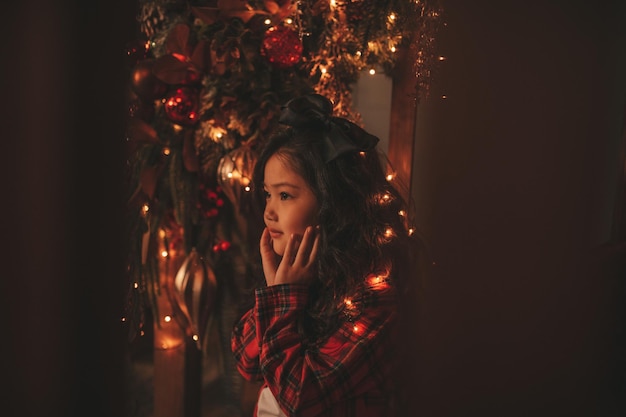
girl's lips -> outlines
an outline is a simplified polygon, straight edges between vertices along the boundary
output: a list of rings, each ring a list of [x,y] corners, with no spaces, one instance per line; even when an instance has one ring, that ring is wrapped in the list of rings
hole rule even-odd
[[[268,229],[270,236],[272,239],[276,239],[282,235],[282,232],[270,229]]]

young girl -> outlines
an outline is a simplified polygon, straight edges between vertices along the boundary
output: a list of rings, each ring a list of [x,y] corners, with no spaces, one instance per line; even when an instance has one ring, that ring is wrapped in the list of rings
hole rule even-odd
[[[413,341],[410,328],[399,328],[416,320],[406,308],[417,303],[414,295],[418,256],[418,241],[408,226],[406,205],[398,191],[387,179],[376,146],[378,139],[346,119],[331,116],[333,104],[321,95],[311,94],[291,100],[284,108],[279,121],[284,124],[264,148],[255,167],[254,186],[265,195],[264,221],[266,226],[260,240],[261,259],[266,285],[255,289],[254,304],[235,325],[232,336],[232,348],[239,371],[245,379],[263,381],[255,409],[255,416],[391,416],[395,412],[405,412],[399,387],[407,385],[403,375],[394,372],[407,367],[399,362],[407,356],[401,350]]]

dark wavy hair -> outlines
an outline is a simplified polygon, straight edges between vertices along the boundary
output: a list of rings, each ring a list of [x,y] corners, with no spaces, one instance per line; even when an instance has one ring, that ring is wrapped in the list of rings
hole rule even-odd
[[[419,268],[420,242],[415,234],[409,230],[409,208],[399,189],[388,180],[383,163],[384,155],[376,150],[345,152],[328,161],[327,142],[328,122],[297,127],[281,126],[276,130],[262,150],[254,170],[253,185],[259,199],[263,198],[264,169],[269,158],[275,155],[295,171],[304,179],[315,195],[319,204],[320,247],[318,253],[318,274],[310,293],[304,332],[311,342],[321,341],[339,325],[347,297],[354,298],[366,290],[365,279],[371,273],[389,272],[388,281],[401,293],[414,291]]]

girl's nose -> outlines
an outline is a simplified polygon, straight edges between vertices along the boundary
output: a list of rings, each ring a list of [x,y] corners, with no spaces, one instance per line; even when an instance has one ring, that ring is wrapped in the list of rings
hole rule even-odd
[[[277,217],[276,218],[276,213],[272,208],[272,207],[269,203],[267,204],[266,205],[264,211],[264,216],[265,220],[270,221],[275,221]]]

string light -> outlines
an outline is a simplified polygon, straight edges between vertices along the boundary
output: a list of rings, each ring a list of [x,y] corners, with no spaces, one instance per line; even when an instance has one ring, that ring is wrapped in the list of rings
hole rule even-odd
[[[163,258],[167,258],[168,256],[168,252],[167,250],[163,250],[161,253],[161,257]]]
[[[372,67],[369,71],[370,76],[371,75],[375,75],[376,74],[376,70],[373,68]]]
[[[391,181],[395,178],[395,174],[391,173],[389,175],[388,173],[386,177],[387,181]]]
[[[370,289],[379,290],[387,288],[389,285],[388,280],[389,274],[389,270],[385,270],[384,272],[376,274],[371,274],[366,278],[366,282]]]
[[[144,203],[141,208],[141,212],[143,216],[146,216],[150,209],[148,203]]]
[[[169,315],[165,315],[164,317],[164,321],[168,323],[172,320],[172,317]]]
[[[168,156],[170,155],[171,151],[169,147],[165,146],[162,151],[163,155]]]

